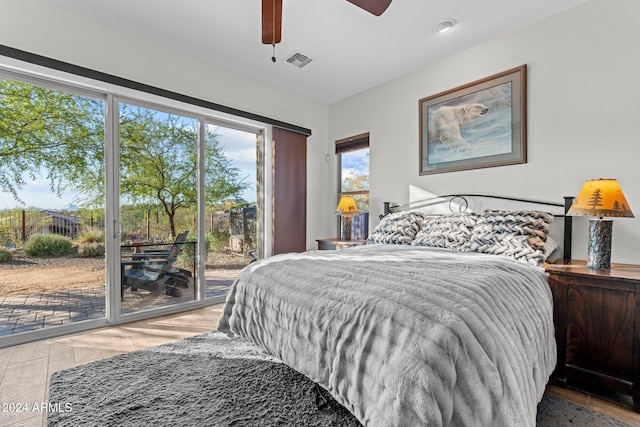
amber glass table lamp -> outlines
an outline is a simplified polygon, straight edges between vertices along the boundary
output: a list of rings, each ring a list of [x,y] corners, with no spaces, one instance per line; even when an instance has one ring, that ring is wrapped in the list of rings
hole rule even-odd
[[[347,241],[351,241],[352,216],[358,214],[358,209],[355,200],[353,196],[348,196],[342,195],[336,210],[336,214],[342,215],[343,219],[342,230],[342,234],[341,239]]]
[[[609,270],[611,265],[611,247],[613,220],[603,217],[622,217],[633,218],[634,216],[616,179],[600,179],[587,180],[566,215],[575,216],[585,216],[598,217],[589,220],[589,234],[587,267],[597,269]]]

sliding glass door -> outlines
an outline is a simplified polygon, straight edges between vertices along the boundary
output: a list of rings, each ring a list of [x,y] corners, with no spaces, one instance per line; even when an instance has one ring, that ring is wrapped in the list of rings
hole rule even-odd
[[[223,300],[235,277],[244,266],[263,253],[261,200],[259,188],[263,128],[213,118],[200,109],[144,101],[0,70],[0,346],[30,340],[58,334],[68,331],[141,318]]]
[[[257,133],[222,126],[180,113],[127,103],[119,103],[119,122],[120,256],[122,291],[121,300],[121,315],[207,299],[224,298],[237,274],[255,257],[258,245],[257,154]]]
[[[260,135],[253,131],[234,128],[221,124],[207,123],[205,127],[204,168],[204,193],[206,240],[205,285],[205,298],[221,300],[225,297],[231,285],[241,269],[258,256],[258,241],[260,218],[261,214],[257,189],[259,164],[258,148],[261,140]]]
[[[0,75],[0,337],[37,332],[74,323],[105,318],[104,174],[105,96],[89,91],[7,72]]]
[[[179,304],[198,299],[197,265],[198,229],[197,213],[198,193],[198,119],[157,109],[126,103],[119,103],[119,112],[120,217],[121,279],[122,285],[121,312],[125,314]]]

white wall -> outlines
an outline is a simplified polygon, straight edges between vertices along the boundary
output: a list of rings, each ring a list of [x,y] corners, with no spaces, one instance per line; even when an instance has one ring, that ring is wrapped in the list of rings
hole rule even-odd
[[[640,35],[636,20],[640,13],[640,3],[636,0],[594,0],[504,37],[474,47],[430,66],[328,107],[202,60],[159,45],[58,7],[44,0],[3,0],[0,43],[13,47],[309,128],[314,132],[308,143],[308,183],[307,248],[315,248],[315,239],[335,235],[335,168],[333,146],[335,140],[370,131],[372,226],[376,224],[382,201],[407,201],[411,185],[436,193],[483,192],[558,201],[565,195],[575,195],[587,178],[613,177],[619,180],[631,207],[640,218],[640,173],[635,165],[639,161],[640,109],[640,86],[635,75],[640,67],[640,54],[637,45]],[[522,64],[528,64],[528,164],[422,176],[418,176],[418,99]],[[614,227],[613,261],[640,263],[640,219],[616,219]],[[586,258],[587,224],[583,218],[576,221],[575,257]]]
[[[518,31],[454,55],[438,63],[332,105],[329,112],[329,146],[337,139],[369,131],[370,137],[372,228],[384,201],[407,202],[411,185],[439,194],[462,192],[478,192],[561,202],[563,196],[577,194],[585,180],[591,178],[617,178],[637,219],[615,219],[612,255],[613,262],[640,263],[640,119],[640,82],[637,75],[640,68],[640,28],[637,24],[640,8],[638,0],[592,0],[577,7]],[[522,64],[528,64],[528,163],[524,164],[422,176],[418,175],[418,100],[423,98]],[[587,220],[581,217],[575,221],[574,258],[586,259]],[[336,181],[331,181],[330,188],[336,188]],[[329,195],[329,200],[335,200],[335,193]]]
[[[335,224],[320,219],[324,201],[329,198],[326,178],[329,174],[329,166],[325,160],[328,149],[327,137],[328,121],[328,110],[327,106],[293,94],[236,72],[162,46],[144,38],[128,34],[100,22],[69,11],[43,0],[3,0],[0,30],[0,43],[15,48],[184,94],[311,129],[313,135],[308,138],[307,233],[308,248],[314,248],[316,237],[332,235]]]

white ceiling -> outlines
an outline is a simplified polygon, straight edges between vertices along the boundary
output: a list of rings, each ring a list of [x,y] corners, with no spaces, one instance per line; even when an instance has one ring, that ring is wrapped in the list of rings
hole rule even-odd
[[[330,104],[420,68],[459,51],[512,31],[587,1],[585,0],[394,0],[382,16],[376,17],[344,0],[283,0],[282,42],[276,45],[276,63],[271,62],[272,46],[261,44],[261,2],[257,0],[47,0],[52,3],[111,25],[257,78],[326,104]],[[300,69],[283,60],[297,50],[314,60],[308,65]],[[437,34],[434,27],[445,18],[453,18],[458,22],[452,31]]]

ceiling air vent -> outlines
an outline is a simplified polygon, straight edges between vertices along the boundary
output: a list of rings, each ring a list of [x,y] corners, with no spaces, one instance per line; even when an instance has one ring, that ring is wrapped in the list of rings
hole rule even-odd
[[[289,55],[286,59],[287,62],[292,64],[300,68],[301,68],[308,64],[313,60],[300,52],[294,52],[293,54]]]

